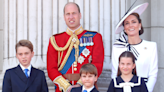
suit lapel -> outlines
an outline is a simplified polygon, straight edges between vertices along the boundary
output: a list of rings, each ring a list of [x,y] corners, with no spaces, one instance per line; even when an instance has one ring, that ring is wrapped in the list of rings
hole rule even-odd
[[[82,85],[79,89],[82,91]]]
[[[80,87],[74,88],[77,89],[72,92],[81,92],[82,90],[82,86]]]
[[[93,92],[99,92],[95,87],[90,91]]]
[[[14,70],[18,77],[25,83],[27,83],[28,78],[27,78],[25,74],[22,70],[20,66],[18,65],[15,70]]]
[[[36,72],[36,70],[32,67],[31,68],[30,78],[29,76],[28,81],[26,88],[25,86],[25,92],[27,90],[29,86],[33,83],[34,79],[35,79],[38,72]]]

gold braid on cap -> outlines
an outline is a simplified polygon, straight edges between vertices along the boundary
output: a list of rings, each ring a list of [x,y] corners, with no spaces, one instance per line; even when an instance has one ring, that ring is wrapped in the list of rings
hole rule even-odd
[[[68,58],[73,48],[74,45],[75,51],[75,61],[77,62],[78,57],[79,53],[79,47],[78,49],[79,45],[79,40],[77,36],[78,35],[72,34],[67,43],[64,47],[59,47],[56,43],[55,37],[53,36],[52,35],[50,39],[51,41],[52,46],[56,49],[55,50],[59,51],[58,52],[58,68],[59,66],[58,70],[61,71],[65,65]],[[67,49],[68,47],[68,50],[64,58],[62,64],[61,61],[63,53],[63,51]],[[60,57],[60,52],[62,52],[62,54]],[[60,64],[61,62],[61,66]]]

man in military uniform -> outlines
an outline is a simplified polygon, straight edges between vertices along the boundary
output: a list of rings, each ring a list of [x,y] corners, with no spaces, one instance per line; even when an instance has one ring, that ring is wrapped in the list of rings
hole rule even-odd
[[[104,50],[102,38],[101,34],[100,34],[96,32],[84,30],[82,26],[80,24],[81,15],[79,7],[76,3],[70,2],[65,5],[64,10],[64,18],[66,23],[68,27],[66,31],[66,32],[61,33],[53,35],[50,39],[47,54],[47,69],[49,78],[51,79],[56,86],[56,92],[60,92],[62,91],[66,92],[71,90],[72,87],[78,86],[82,85],[81,80],[78,79],[80,78],[79,71],[80,69],[83,64],[90,63],[94,64],[97,68],[98,72],[98,76],[101,74],[103,66],[104,54]]]

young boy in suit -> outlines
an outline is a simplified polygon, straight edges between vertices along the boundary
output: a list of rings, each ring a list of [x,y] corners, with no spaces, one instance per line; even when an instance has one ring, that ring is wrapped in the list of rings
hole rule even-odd
[[[3,81],[3,85],[2,92],[48,92],[48,89],[46,81],[44,72],[40,70],[33,67],[30,62],[31,62],[32,57],[34,56],[33,47],[32,43],[30,41],[26,40],[20,40],[16,45],[15,47],[16,51],[16,56],[19,61],[20,64],[16,67],[6,70]]]
[[[97,80],[98,76],[97,75],[97,69],[93,64],[89,63],[84,65],[83,65],[80,70],[80,78],[83,84],[83,86],[79,87],[72,88],[71,92],[99,92],[94,85]]]

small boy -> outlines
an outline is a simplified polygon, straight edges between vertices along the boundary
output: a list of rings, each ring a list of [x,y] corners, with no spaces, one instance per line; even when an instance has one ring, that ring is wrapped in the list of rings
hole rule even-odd
[[[97,69],[93,64],[89,63],[84,65],[83,65],[80,70],[80,78],[83,84],[83,86],[79,87],[72,88],[71,92],[100,92],[95,88],[94,84],[97,80],[98,76],[97,75]]]
[[[2,92],[48,92],[48,89],[46,81],[44,72],[40,70],[33,67],[30,62],[31,62],[32,57],[34,56],[33,47],[32,43],[30,41],[26,40],[20,40],[16,45],[15,47],[16,51],[16,56],[19,61],[20,64],[16,67],[6,70],[3,81],[3,85]]]

